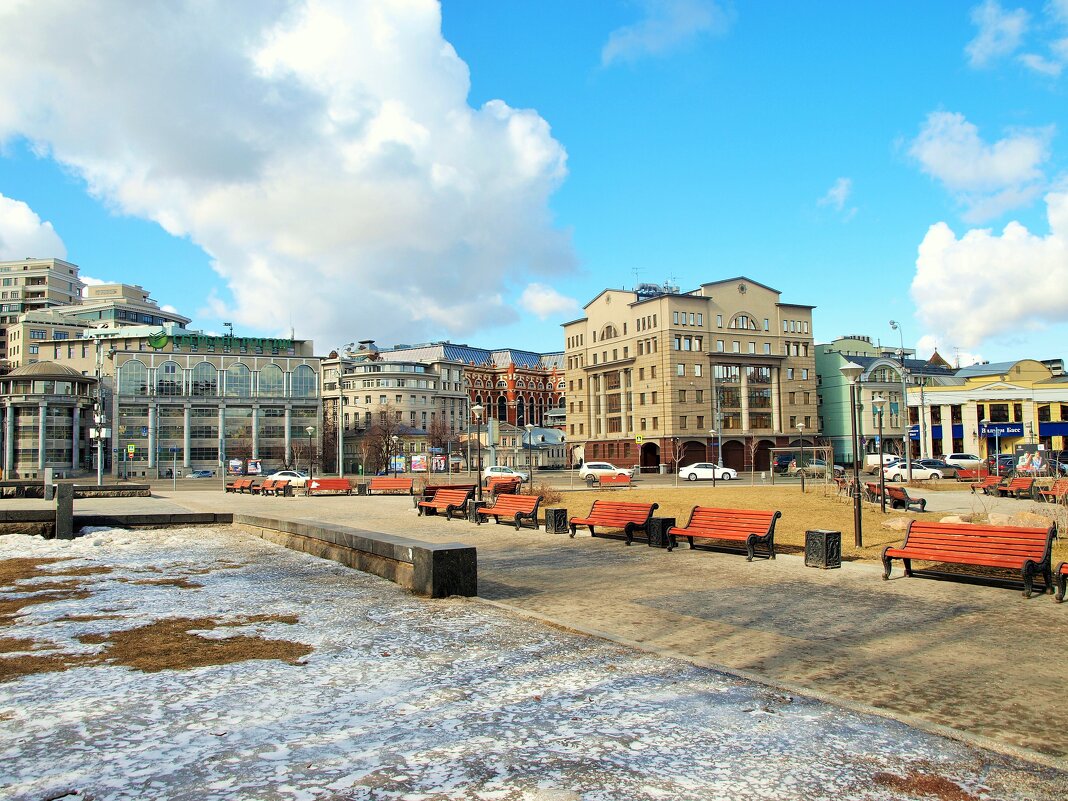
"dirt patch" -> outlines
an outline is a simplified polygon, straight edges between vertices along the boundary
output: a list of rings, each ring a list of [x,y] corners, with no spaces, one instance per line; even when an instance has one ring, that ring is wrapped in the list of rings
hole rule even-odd
[[[124,615],[112,614],[87,614],[85,615],[64,615],[57,619],[60,622],[89,622],[103,620],[125,619]]]
[[[979,801],[979,796],[969,793],[955,783],[941,776],[912,772],[905,777],[883,772],[873,774],[873,781],[878,785],[911,795],[917,794],[932,797],[944,801]]]
[[[58,653],[56,654],[30,655],[13,657],[0,657],[0,683],[13,680],[24,676],[45,673],[61,672],[76,667],[98,664],[100,660],[98,656]]]
[[[12,638],[0,637],[0,654],[31,651],[37,647],[37,642],[30,638]]]
[[[29,606],[65,600],[79,600],[89,597],[91,593],[84,590],[70,590],[64,591],[43,592],[39,594],[17,598],[0,598],[0,626],[12,625],[15,621],[17,614],[23,609]]]
[[[168,586],[173,586],[185,589],[199,589],[204,586],[199,583],[191,581],[184,577],[179,577],[175,578],[144,579],[140,580],[119,579],[135,585]]]
[[[280,615],[260,614],[245,617],[237,620],[220,623],[219,626],[240,626],[258,623],[271,622],[281,623],[289,625],[293,625],[299,622],[299,617],[296,615]]]
[[[218,640],[208,639],[190,632],[201,630],[212,630],[224,626],[244,625],[250,622],[297,622],[294,617],[276,621],[272,616],[262,615],[255,621],[248,618],[225,621],[209,618],[170,618],[133,629],[98,635],[83,635],[79,640],[88,644],[105,644],[107,648],[100,658],[110,664],[122,665],[146,672],[187,669],[259,659],[276,659],[293,664],[314,650],[309,646],[296,642],[247,636],[236,636]]]
[[[15,582],[52,574],[46,572],[42,569],[45,565],[71,560],[58,558],[41,559],[27,558],[14,558],[12,559],[0,560],[0,586],[13,585]]]

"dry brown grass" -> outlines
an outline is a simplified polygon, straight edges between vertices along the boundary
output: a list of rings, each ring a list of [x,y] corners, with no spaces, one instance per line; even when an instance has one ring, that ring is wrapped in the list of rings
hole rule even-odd
[[[938,520],[945,514],[890,511],[884,515],[878,505],[862,502],[862,548],[854,546],[854,507],[851,497],[836,494],[836,486],[810,483],[803,495],[798,485],[756,486],[740,483],[719,483],[715,489],[705,482],[694,486],[684,482],[684,486],[601,490],[581,490],[567,493],[562,501],[570,515],[586,513],[597,498],[659,503],[656,516],[675,517],[680,526],[684,526],[694,505],[775,510],[783,512],[776,525],[776,544],[783,552],[800,551],[804,548],[805,531],[813,529],[825,529],[842,532],[842,555],[844,559],[878,560],[883,547],[903,542],[904,532],[885,528],[883,524],[893,518]],[[1054,543],[1053,562],[1068,561],[1068,539],[1064,538]]]
[[[212,630],[218,627],[244,625],[254,622],[296,623],[296,617],[259,615],[255,619],[243,618],[232,621],[224,621],[213,618],[167,618],[138,628],[98,635],[83,635],[79,641],[90,644],[104,644],[108,646],[100,660],[148,672],[187,669],[259,659],[275,659],[294,664],[314,649],[302,643],[241,635],[218,640],[205,638],[191,632],[199,630]]]
[[[174,578],[142,579],[138,580],[124,579],[119,579],[136,585],[157,586],[173,586],[184,589],[200,589],[205,585],[189,580],[183,576]]]
[[[298,622],[297,616],[261,614],[229,620],[209,618],[174,618],[162,620],[133,629],[96,635],[84,635],[79,638],[84,643],[106,645],[101,654],[44,653],[27,653],[47,646],[28,638],[0,638],[0,683],[28,675],[63,671],[76,667],[106,664],[121,665],[143,671],[180,670],[259,659],[276,659],[295,664],[313,650],[310,646],[291,641],[241,635],[218,640],[205,638],[191,632],[259,623],[279,623],[291,625]],[[64,620],[104,619],[104,616],[68,616]]]

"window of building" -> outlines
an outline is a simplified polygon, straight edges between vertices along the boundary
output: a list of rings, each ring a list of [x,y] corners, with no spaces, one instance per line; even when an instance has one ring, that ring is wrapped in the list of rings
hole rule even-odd
[[[652,424],[651,426],[653,430],[657,430],[658,428],[658,417],[653,417],[652,420]]]
[[[678,398],[680,403],[686,403],[686,390],[681,388],[678,392]]]
[[[732,342],[732,351],[735,353],[740,353],[740,342],[736,340]]]
[[[679,323],[679,312],[674,310],[673,315],[673,324],[678,325]]]
[[[724,351],[724,341],[722,340],[717,340],[716,343],[716,349],[719,353]]]
[[[676,371],[677,376],[685,376],[685,365],[680,363],[681,364],[677,364],[677,373]]]
[[[788,380],[794,380],[794,368],[788,367],[786,370],[786,376]]]
[[[687,430],[687,416],[684,415],[679,417],[680,424],[679,426],[680,430]]]
[[[280,367],[274,364],[267,364],[259,370],[258,381],[258,397],[284,397],[284,375]],[[369,396],[366,403],[370,403]]]
[[[292,374],[292,397],[314,397],[318,394],[317,375],[309,365],[298,365]]]
[[[801,371],[801,379],[803,380],[807,380],[809,376],[809,370],[806,368],[802,368]]]
[[[696,324],[699,326],[703,326],[703,313],[697,313],[697,320]]]
[[[237,362],[229,366],[225,372],[225,395],[228,397],[251,397],[251,372],[248,367],[244,364]]]

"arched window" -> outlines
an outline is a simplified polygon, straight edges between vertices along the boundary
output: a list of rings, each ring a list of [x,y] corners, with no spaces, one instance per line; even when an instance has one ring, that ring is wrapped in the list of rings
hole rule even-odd
[[[293,371],[292,378],[292,397],[314,397],[317,392],[317,381],[315,372],[308,365],[300,365]]]
[[[119,372],[119,395],[134,395],[143,396],[148,394],[148,372],[146,367],[141,361],[131,360],[122,365]]]
[[[607,324],[602,330],[600,336],[601,340],[607,339],[614,338],[618,336],[618,332],[612,324]]]
[[[497,404],[497,420],[507,420],[507,400],[503,395],[498,397]]]
[[[284,376],[282,371],[277,365],[269,364],[260,369],[258,383],[258,397],[284,397]]]
[[[156,367],[156,395],[171,397],[183,394],[183,377],[182,370],[176,362],[168,361]]]
[[[218,371],[210,362],[201,362],[196,364],[192,371],[191,392],[192,396],[216,396],[218,393]]]
[[[225,388],[225,395],[228,397],[251,397],[251,372],[247,366],[241,363],[237,362],[226,369]]]

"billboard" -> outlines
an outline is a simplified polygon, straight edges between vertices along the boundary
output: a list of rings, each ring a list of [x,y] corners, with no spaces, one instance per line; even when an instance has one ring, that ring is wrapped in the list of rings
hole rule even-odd
[[[420,454],[411,456],[411,468],[412,472],[427,472],[427,456]]]

